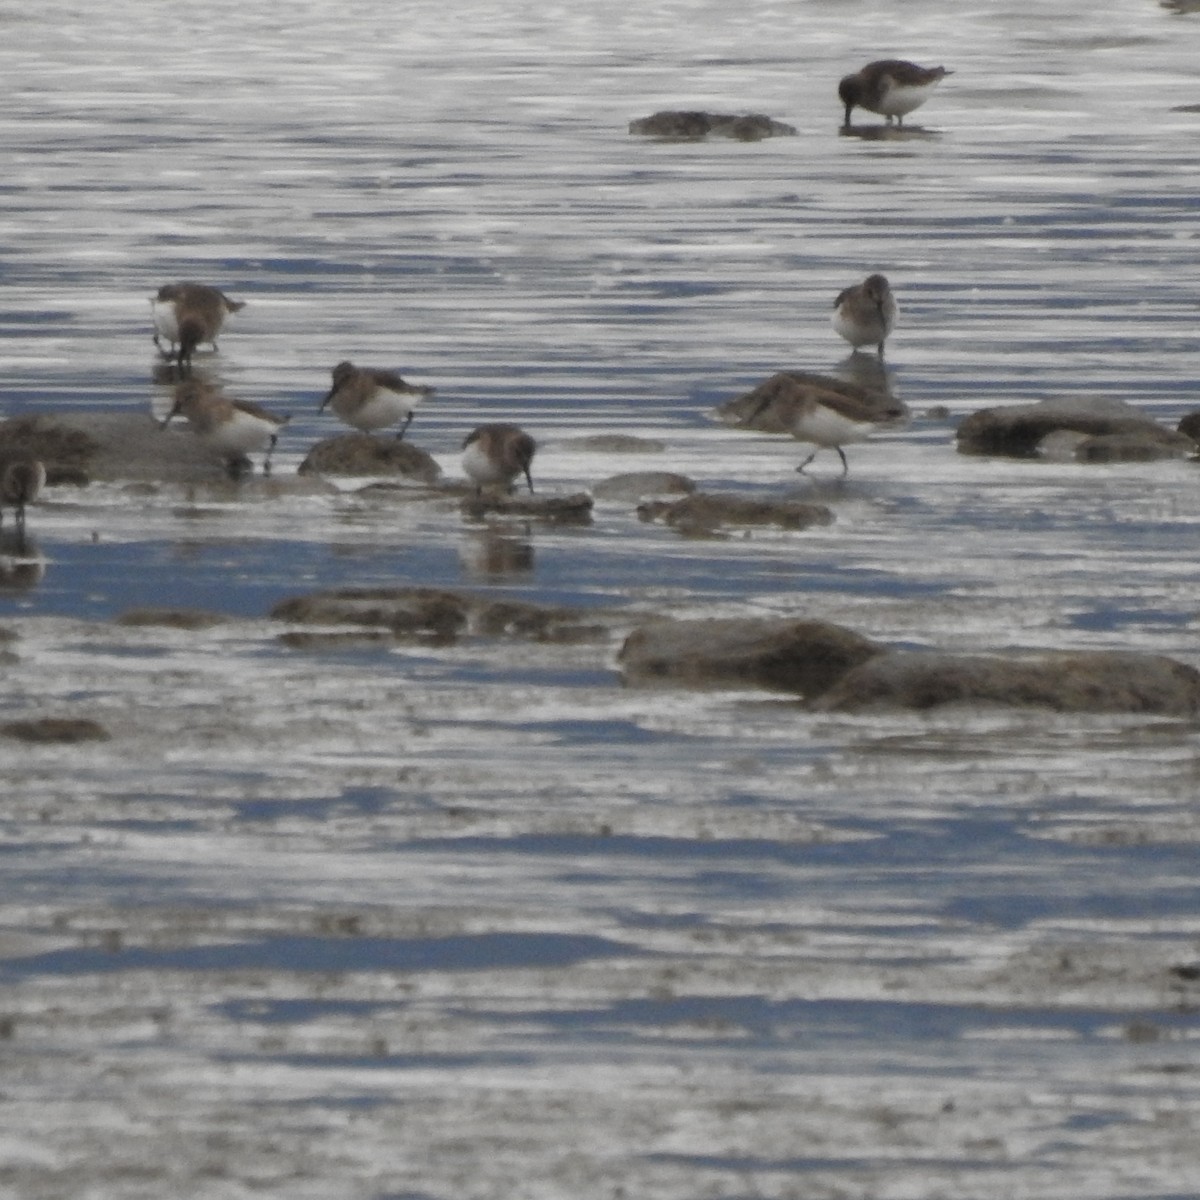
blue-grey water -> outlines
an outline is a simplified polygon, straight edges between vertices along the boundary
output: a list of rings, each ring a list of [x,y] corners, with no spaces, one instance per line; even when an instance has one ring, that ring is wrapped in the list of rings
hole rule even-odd
[[[81,715],[101,722],[112,740],[63,746],[0,741],[0,1195],[27,1198],[319,1198],[800,1197],[923,1200],[1192,1198],[1200,1180],[1198,738],[1193,722],[973,709],[918,716],[818,716],[763,693],[646,691],[620,686],[614,637],[600,646],[500,642],[286,649],[268,613],[277,600],[328,585],[443,585],[620,615],[801,615],[838,621],[888,644],[958,650],[1118,649],[1165,653],[1195,666],[1200,478],[1192,461],[1104,466],[959,457],[953,430],[974,409],[1064,395],[1121,398],[1168,425],[1197,406],[1199,21],[1146,1],[965,4],[839,0],[555,4],[352,0],[266,5],[0,4],[6,103],[0,116],[0,416],[61,409],[162,411],[147,299],[163,281],[199,277],[248,302],[201,368],[239,395],[292,415],[275,474],[288,481],[310,445],[338,428],[316,409],[339,359],[395,368],[438,389],[408,433],[454,477],[463,433],[484,420],[518,420],[539,438],[538,490],[576,493],[621,470],[679,470],[707,489],[820,499],[837,519],[814,531],[690,540],[601,500],[589,526],[484,525],[448,504],[336,489],[51,488],[29,515],[37,564],[0,563],[1,719]],[[724,429],[707,412],[779,370],[866,371],[828,324],[833,295],[875,269],[889,275],[902,309],[885,370],[914,420],[851,449],[846,483],[831,453],[797,477],[798,443]],[[838,77],[885,55],[954,68],[901,140],[839,136]],[[767,113],[799,132],[763,142],[662,143],[630,137],[627,122],[665,107]],[[200,631],[117,624],[129,608],[200,608],[226,619]],[[592,433],[628,433],[663,444],[657,453],[596,454],[576,441]]]

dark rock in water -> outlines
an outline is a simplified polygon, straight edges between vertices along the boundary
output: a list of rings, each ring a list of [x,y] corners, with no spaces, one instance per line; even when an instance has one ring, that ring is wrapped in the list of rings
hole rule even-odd
[[[392,637],[412,637],[450,643],[469,633],[484,637],[512,637],[541,642],[583,642],[606,638],[610,627],[605,614],[506,599],[496,600],[486,596],[441,589],[400,587],[373,588],[345,588],[321,591],[283,601],[271,610],[270,617],[300,625],[348,625],[387,630]],[[283,638],[288,645],[344,647],[348,635],[321,634],[314,643],[312,635],[288,634]]]
[[[0,736],[32,744],[70,744],[88,741],[110,741],[110,734],[99,722],[85,718],[66,718],[44,717],[32,719],[9,721],[0,724]]]
[[[690,478],[670,472],[649,472],[620,473],[592,485],[592,495],[598,499],[635,501],[647,496],[675,494],[692,494],[695,490],[695,484]]]
[[[388,647],[394,644],[396,637],[386,630],[360,629],[351,631],[336,631],[292,630],[278,636],[278,643],[290,649],[338,653],[372,647]]]
[[[298,468],[300,474],[314,473],[343,476],[377,476],[400,475],[426,483],[433,483],[441,477],[441,468],[429,453],[406,441],[391,437],[376,437],[360,431],[328,437],[314,445]]]
[[[726,526],[773,526],[790,530],[801,530],[817,525],[828,525],[834,520],[832,511],[823,505],[793,500],[759,499],[732,494],[696,493],[677,501],[653,501],[638,506],[638,517],[644,521],[660,521],[688,535],[701,536],[711,535]]]
[[[167,434],[148,412],[72,412],[28,414],[0,423],[0,458],[23,453],[40,459],[47,468],[47,484],[85,484],[90,480],[130,480],[192,483],[228,477],[227,457],[211,449],[199,437]]]
[[[118,615],[115,620],[117,624],[129,627],[160,627],[191,631],[207,629],[225,623],[227,618],[219,614],[200,610],[173,608],[159,608],[148,607],[128,610]]]
[[[1196,443],[1190,437],[1183,435],[1163,438],[1162,434],[1170,434],[1169,430],[1156,431],[1152,434],[1140,433],[1120,433],[1101,435],[1084,439],[1077,447],[1074,456],[1077,461],[1091,463],[1114,462],[1142,462],[1185,457],[1196,452]]]
[[[1193,411],[1184,415],[1180,420],[1177,426],[1177,432],[1191,439],[1195,442],[1200,443],[1200,411]]]
[[[846,673],[818,702],[821,709],[852,711],[875,708],[925,710],[949,704],[982,704],[1046,708],[1061,712],[1123,713],[1186,716],[1200,712],[1200,671],[1166,657],[1134,653],[1104,652],[1059,653],[1035,658],[1013,658],[899,651],[878,656]]]
[[[501,637],[516,637],[544,643],[552,642],[572,644],[602,640],[608,636],[609,626],[605,622],[591,619],[588,614],[571,609],[511,600],[488,601],[480,598],[472,615],[471,629],[482,636]]]
[[[665,451],[667,445],[659,440],[624,434],[596,434],[564,440],[559,444],[562,448],[577,451],[620,454],[639,453],[660,453]]]
[[[462,500],[462,509],[466,515],[478,518],[490,515],[508,516],[571,524],[590,524],[593,505],[592,497],[584,493],[576,493],[564,497],[521,494],[504,495],[485,491],[481,494],[470,494]]]
[[[732,618],[649,622],[631,631],[618,656],[625,679],[640,683],[665,682],[695,686],[751,687],[790,692],[811,698],[823,693],[848,671],[883,651],[877,644],[851,630],[825,622],[783,618]]]
[[[794,136],[797,132],[794,126],[783,123],[761,114],[734,115],[682,110],[664,110],[647,117],[633,120],[628,125],[629,133],[667,140],[700,140],[710,136],[722,136],[744,141],[755,141],[774,136]]]
[[[719,406],[712,414],[717,421],[737,428],[767,433],[790,434],[797,414],[813,400],[821,401],[823,394],[832,393],[859,401],[883,418],[901,420],[906,412],[903,405],[887,392],[864,387],[858,384],[823,374],[795,371],[778,373],[751,390]]]
[[[959,452],[967,454],[1031,457],[1038,453],[1041,440],[1062,430],[1085,434],[1089,439],[1120,435],[1141,439],[1144,446],[1154,443],[1161,445],[1168,456],[1190,453],[1195,447],[1188,438],[1162,426],[1133,407],[1120,401],[1100,398],[1070,397],[1044,401],[1038,404],[1009,406],[987,409],[971,414],[959,424],[956,435]],[[1082,441],[1075,456],[1083,456]]]
[[[299,624],[345,624],[386,628],[395,636],[429,637],[439,641],[452,640],[465,631],[468,619],[468,602],[458,594],[438,589],[381,587],[377,588],[344,588],[317,592],[279,602],[269,613],[272,618]]]

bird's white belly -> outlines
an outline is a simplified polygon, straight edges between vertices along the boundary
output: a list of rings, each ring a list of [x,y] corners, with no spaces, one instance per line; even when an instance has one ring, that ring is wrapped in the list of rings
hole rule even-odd
[[[470,479],[478,485],[506,482],[509,477],[501,465],[494,461],[477,441],[472,443],[463,451],[462,462],[464,471]]]
[[[830,447],[866,440],[874,429],[874,422],[867,420],[853,420],[831,409],[815,405],[793,423],[793,434],[799,440],[821,446]]]
[[[156,332],[160,337],[173,344],[179,341],[179,333],[174,302],[152,300],[152,316]]]
[[[245,453],[264,448],[277,433],[279,426],[274,422],[252,414],[238,411],[232,417],[214,426],[206,435],[206,440],[217,449],[237,453]]]
[[[415,395],[403,395],[388,391],[379,391],[355,411],[344,413],[344,419],[351,425],[365,431],[385,428],[405,418],[416,406],[419,396]]]
[[[838,334],[854,347],[871,344],[877,344],[885,339],[888,331],[883,320],[876,316],[866,319],[846,314],[839,308],[834,313],[832,320],[833,327]]]
[[[880,100],[878,111],[885,116],[903,117],[920,106],[928,99],[932,85],[926,84],[915,86],[906,86],[893,83]]]

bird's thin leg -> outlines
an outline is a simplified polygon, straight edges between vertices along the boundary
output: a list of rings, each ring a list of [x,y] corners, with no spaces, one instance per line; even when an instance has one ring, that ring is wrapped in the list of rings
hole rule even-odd
[[[815,449],[796,469],[798,473],[803,473],[808,465],[815,459],[817,452]]]
[[[396,435],[396,440],[403,440],[406,431],[413,418],[413,412],[411,411],[406,414],[406,419]]]
[[[842,477],[844,478],[848,473],[848,462],[842,448],[839,446],[835,448],[842,461],[843,467]]]

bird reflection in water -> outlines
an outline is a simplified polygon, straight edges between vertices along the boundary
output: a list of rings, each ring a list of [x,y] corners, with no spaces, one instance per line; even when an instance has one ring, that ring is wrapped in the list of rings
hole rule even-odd
[[[27,536],[23,529],[2,529],[0,533],[0,594],[15,595],[30,592],[40,584],[46,572],[46,562],[35,540]]]
[[[474,577],[490,578],[528,575],[534,570],[534,549],[529,536],[530,530],[526,523],[523,533],[518,533],[512,528],[505,532],[490,528],[469,532],[458,546],[459,557],[467,573]]]

